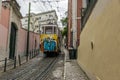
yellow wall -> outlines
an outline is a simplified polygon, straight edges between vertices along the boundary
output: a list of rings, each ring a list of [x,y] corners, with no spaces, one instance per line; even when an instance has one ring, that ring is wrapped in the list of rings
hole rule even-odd
[[[85,27],[81,33],[80,39],[80,45],[78,49],[78,58],[77,60],[80,66],[91,75],[97,77],[98,80],[120,80],[120,0],[98,0],[94,9],[88,21],[85,26]],[[91,42],[93,42],[93,51],[91,48]]]

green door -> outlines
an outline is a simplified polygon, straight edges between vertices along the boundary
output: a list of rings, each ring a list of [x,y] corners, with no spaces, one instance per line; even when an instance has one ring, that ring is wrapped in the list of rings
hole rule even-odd
[[[15,49],[16,37],[16,32],[17,30],[14,24],[14,23],[11,24],[11,28],[10,41],[10,46],[9,57],[10,59],[14,59],[15,53]]]

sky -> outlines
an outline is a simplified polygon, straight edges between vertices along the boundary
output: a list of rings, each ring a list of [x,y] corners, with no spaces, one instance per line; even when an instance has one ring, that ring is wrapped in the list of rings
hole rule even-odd
[[[31,2],[31,12],[35,13],[39,13],[44,12],[51,10],[56,10],[58,17],[58,24],[62,24],[60,23],[60,19],[62,19],[62,17],[65,17],[65,13],[68,9],[67,10],[68,6],[68,0],[17,0],[17,1],[19,4],[21,8],[20,11],[22,13],[23,17],[28,13],[29,2]]]

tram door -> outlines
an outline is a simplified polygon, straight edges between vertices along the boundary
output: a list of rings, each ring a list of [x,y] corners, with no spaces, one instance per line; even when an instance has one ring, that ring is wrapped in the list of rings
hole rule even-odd
[[[10,38],[10,42],[9,49],[10,47],[9,53],[9,57],[10,59],[14,59],[15,53],[15,49],[16,37],[16,32],[17,30],[14,23],[12,23],[11,26],[11,31]]]

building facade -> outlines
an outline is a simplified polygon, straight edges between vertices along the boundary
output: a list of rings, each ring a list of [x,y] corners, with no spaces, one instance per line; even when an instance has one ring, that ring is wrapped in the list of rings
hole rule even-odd
[[[41,13],[36,14],[32,13],[31,12],[30,23],[30,31],[32,31],[36,33],[42,33],[43,31],[42,26],[49,24],[53,24],[57,25],[57,23],[58,17],[55,10],[51,10],[53,11],[49,11]],[[25,30],[26,29],[28,28],[27,24],[28,26],[28,20],[27,16],[23,18],[22,21],[22,26]],[[57,27],[58,27],[59,26],[57,26]]]
[[[88,0],[91,2],[87,2],[87,6],[88,6],[86,13],[84,14],[84,18],[83,27],[80,38],[80,45],[78,49],[78,58],[77,60],[79,64],[89,77],[92,80],[120,80],[120,66],[119,62],[120,58],[120,0]]]
[[[68,8],[68,46],[67,44],[68,48],[69,49],[72,45],[72,37],[71,39],[72,35],[71,37],[72,31],[71,32],[72,24],[72,16],[71,18],[72,14],[72,0],[68,0],[68,5],[69,3]]]
[[[82,0],[68,0],[68,5],[69,3],[68,8],[68,49],[72,47],[72,48],[77,49],[77,48],[79,45],[79,39],[80,41],[79,37],[80,39],[81,25],[81,14],[82,4]]]
[[[22,16],[20,12],[18,11],[20,11],[20,7],[16,1],[17,0],[11,0],[9,1],[2,1],[1,14],[0,29],[0,61],[5,59],[6,57],[10,59],[14,59],[14,57],[20,55],[18,54],[22,55],[26,55],[26,51],[27,39],[27,30],[23,29],[22,27],[21,20]],[[30,45],[29,47],[29,51],[36,49],[40,48],[39,47],[39,34],[38,34],[31,32],[30,33],[30,37],[29,41]],[[34,34],[34,38],[33,36]],[[1,65],[1,61],[0,63]]]

